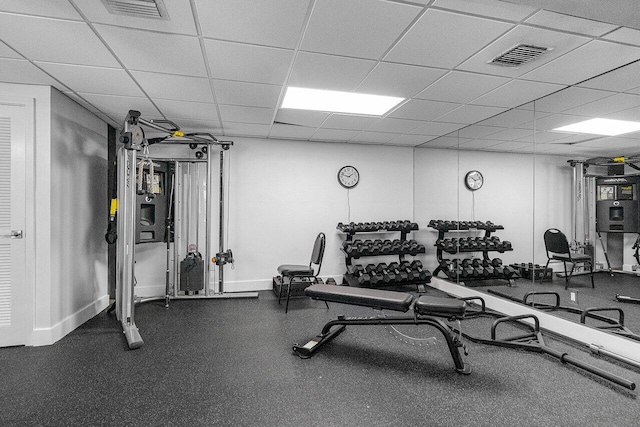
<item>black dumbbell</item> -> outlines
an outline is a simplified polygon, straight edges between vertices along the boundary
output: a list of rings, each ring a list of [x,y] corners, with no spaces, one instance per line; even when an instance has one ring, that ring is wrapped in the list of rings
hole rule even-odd
[[[394,273],[396,282],[400,282],[409,280],[408,279],[408,274],[404,271],[400,269],[400,265],[396,262],[390,262],[387,267],[389,271]]]
[[[359,284],[361,285],[365,285],[369,282],[371,278],[370,274],[366,272],[362,265],[356,265],[349,267],[348,272],[354,276]]]
[[[430,281],[431,277],[431,272],[423,268],[421,261],[417,260],[416,260],[411,263],[412,270],[418,272],[418,274],[416,279],[422,281],[426,281],[426,282]]]
[[[377,272],[381,275],[382,275],[383,282],[386,284],[390,284],[396,282],[396,276],[394,272],[384,263],[380,263],[377,267]]]

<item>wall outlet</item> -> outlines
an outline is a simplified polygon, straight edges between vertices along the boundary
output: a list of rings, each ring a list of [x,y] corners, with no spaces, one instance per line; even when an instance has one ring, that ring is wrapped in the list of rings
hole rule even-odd
[[[578,302],[578,291],[574,289],[569,289],[569,293],[570,301],[573,303],[577,304]]]

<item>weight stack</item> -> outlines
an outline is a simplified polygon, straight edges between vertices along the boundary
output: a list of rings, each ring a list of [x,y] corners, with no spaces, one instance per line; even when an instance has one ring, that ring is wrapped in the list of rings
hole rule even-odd
[[[179,290],[185,292],[194,292],[203,290],[204,286],[204,260],[193,257],[188,257],[180,262],[180,277]]]

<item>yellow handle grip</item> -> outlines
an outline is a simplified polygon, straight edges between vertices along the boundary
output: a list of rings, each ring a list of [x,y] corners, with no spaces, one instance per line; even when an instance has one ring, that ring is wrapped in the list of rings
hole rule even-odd
[[[112,216],[116,214],[118,206],[118,200],[114,198],[115,199],[111,199],[110,210],[110,215]]]

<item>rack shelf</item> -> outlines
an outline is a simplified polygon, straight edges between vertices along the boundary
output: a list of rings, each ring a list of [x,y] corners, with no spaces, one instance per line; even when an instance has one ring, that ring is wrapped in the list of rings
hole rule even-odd
[[[401,221],[370,222],[360,223],[338,224],[337,229],[346,234],[342,249],[347,267],[347,271],[344,275],[342,282],[350,286],[371,287],[384,287],[406,285],[417,285],[428,283],[431,278],[431,273],[427,270],[423,269],[420,261],[407,262],[404,257],[408,255],[413,256],[427,252],[425,246],[412,239],[407,239],[408,233],[419,229],[418,224],[407,220]],[[378,256],[398,256],[399,262],[360,265],[361,264],[352,265],[353,260],[365,257],[375,257]],[[400,232],[400,238],[392,240],[372,239],[353,239],[357,233],[375,234],[381,232]]]

